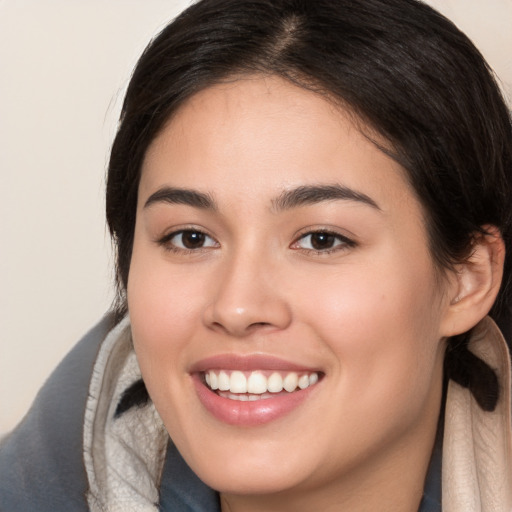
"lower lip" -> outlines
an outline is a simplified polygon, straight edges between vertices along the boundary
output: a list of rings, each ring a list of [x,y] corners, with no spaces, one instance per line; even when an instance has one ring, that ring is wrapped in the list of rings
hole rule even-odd
[[[248,427],[262,425],[271,422],[288,414],[301,405],[311,392],[313,388],[308,388],[290,393],[277,395],[274,397],[262,399],[254,401],[241,401],[225,398],[210,390],[202,381],[198,374],[194,374],[193,379],[197,394],[201,403],[214,417],[223,422],[232,425]]]

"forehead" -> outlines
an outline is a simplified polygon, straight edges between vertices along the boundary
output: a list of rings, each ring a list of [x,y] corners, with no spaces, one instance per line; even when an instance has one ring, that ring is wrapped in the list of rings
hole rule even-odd
[[[350,187],[363,187],[378,192],[385,183],[387,193],[396,196],[413,196],[402,168],[377,146],[386,146],[386,141],[381,140],[352,113],[319,94],[303,89],[277,77],[249,77],[215,85],[194,95],[180,108],[149,147],[143,165],[139,193],[146,196],[160,186],[193,187],[222,196],[224,191],[232,191],[235,184],[239,197],[253,198],[261,192],[273,193],[305,184],[339,184]]]

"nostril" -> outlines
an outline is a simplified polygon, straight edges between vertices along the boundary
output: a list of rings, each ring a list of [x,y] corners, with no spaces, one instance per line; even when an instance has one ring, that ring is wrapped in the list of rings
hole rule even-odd
[[[230,333],[236,336],[243,336],[248,335],[257,331],[261,329],[267,329],[273,327],[272,323],[268,322],[254,322],[247,325],[236,326],[234,325],[225,326],[222,322],[216,322],[218,321],[210,323],[210,328],[213,330],[225,332]]]
[[[272,323],[268,322],[253,322],[247,326],[246,331],[249,334],[256,332],[260,330],[264,330],[266,331],[275,327]]]
[[[204,323],[210,330],[227,333],[239,337],[262,330],[287,328],[291,320],[291,313],[285,301],[279,297],[273,296],[264,296],[260,293],[256,293],[242,297],[228,295],[229,290],[225,291],[206,306],[203,317]]]

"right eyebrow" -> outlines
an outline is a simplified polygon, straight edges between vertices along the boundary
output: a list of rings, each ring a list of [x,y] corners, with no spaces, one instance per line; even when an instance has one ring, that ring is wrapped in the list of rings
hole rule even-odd
[[[152,194],[145,202],[144,207],[145,208],[157,203],[178,204],[183,204],[197,208],[216,211],[218,209],[215,200],[209,194],[200,192],[192,189],[177,188],[164,186]]]
[[[340,200],[344,200],[353,201],[365,204],[379,211],[381,210],[378,204],[370,197],[363,193],[348,187],[336,184],[309,185],[301,186],[290,190],[286,190],[272,201],[274,209],[280,211],[311,204],[317,204],[325,201]]]

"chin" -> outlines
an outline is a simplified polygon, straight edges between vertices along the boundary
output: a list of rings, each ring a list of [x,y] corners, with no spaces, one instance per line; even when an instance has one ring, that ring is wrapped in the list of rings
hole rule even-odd
[[[196,471],[199,477],[208,485],[220,493],[238,495],[269,495],[283,492],[298,487],[305,477],[294,472],[283,472],[281,467],[271,469],[270,472],[267,463],[262,465],[242,468],[238,465],[235,467],[223,467],[214,471],[210,469],[203,471]]]

